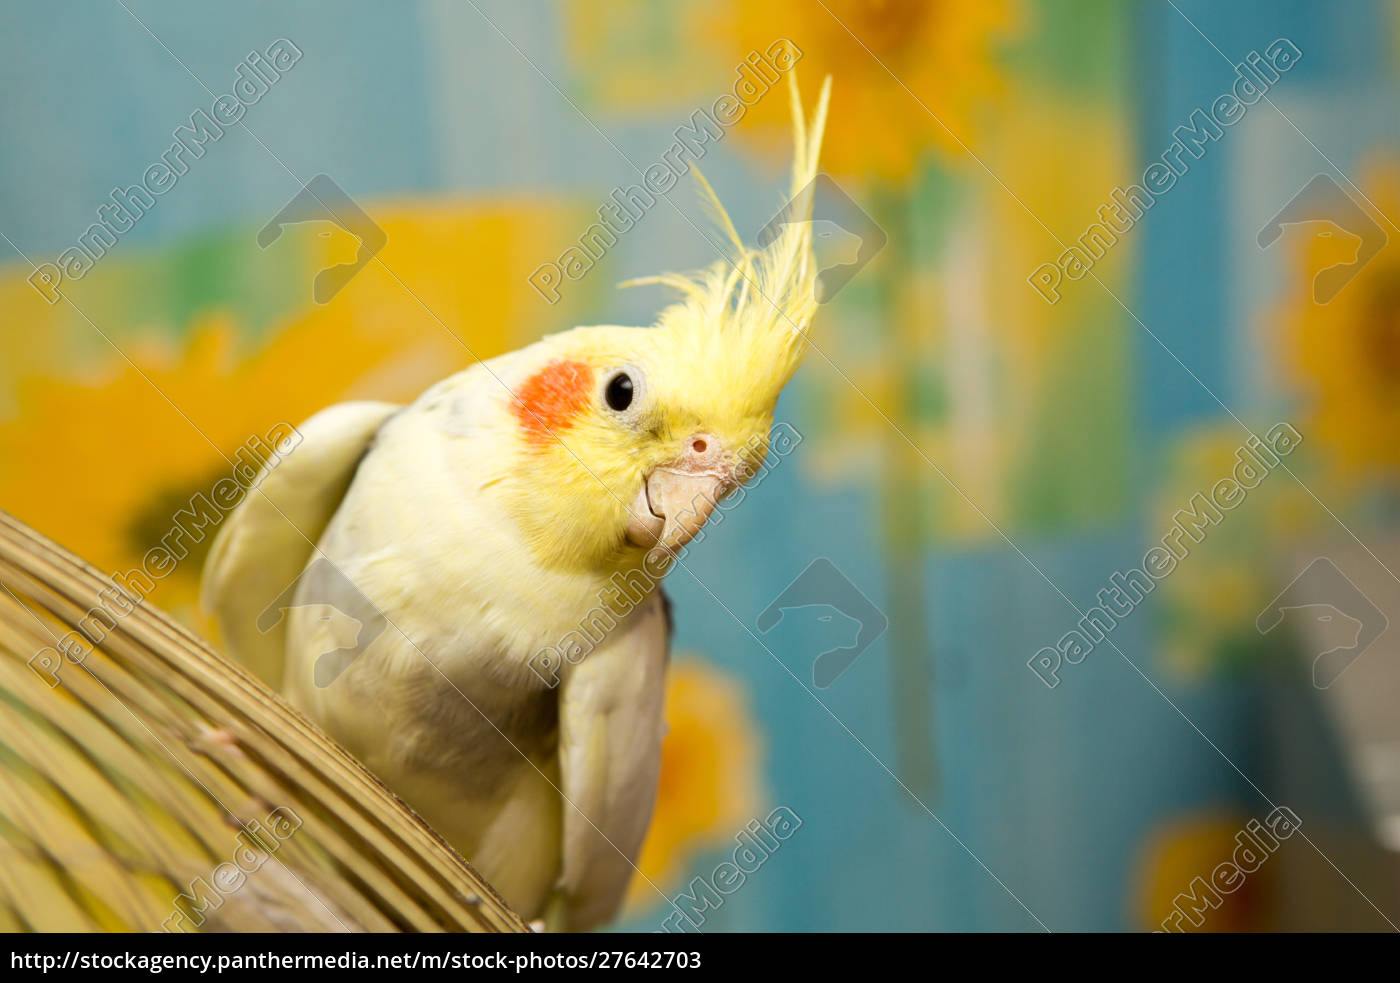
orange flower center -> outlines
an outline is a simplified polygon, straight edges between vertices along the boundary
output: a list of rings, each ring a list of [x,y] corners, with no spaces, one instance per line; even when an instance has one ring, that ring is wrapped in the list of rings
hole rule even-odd
[[[847,0],[831,4],[832,13],[883,62],[899,62],[906,56],[919,54],[912,48],[922,35],[925,22],[935,15],[939,4],[922,0]],[[846,32],[840,25],[832,24],[843,40],[848,39]]]

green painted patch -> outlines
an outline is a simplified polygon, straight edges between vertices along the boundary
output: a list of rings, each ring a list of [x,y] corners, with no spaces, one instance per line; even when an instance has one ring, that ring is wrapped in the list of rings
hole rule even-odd
[[[1013,472],[1013,498],[1017,527],[1056,531],[1100,527],[1123,516],[1130,503],[1131,443],[1132,423],[1126,340],[1121,320],[1103,308],[1086,315],[1086,326],[1071,343],[1058,348],[1055,360],[1046,370],[1038,408],[1027,423],[1025,454]]]

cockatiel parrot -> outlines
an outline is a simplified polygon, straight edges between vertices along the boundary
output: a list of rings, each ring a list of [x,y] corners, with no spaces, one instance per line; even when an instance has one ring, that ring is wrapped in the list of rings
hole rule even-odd
[[[648,550],[676,551],[693,538],[718,501],[761,467],[779,393],[800,362],[817,302],[808,188],[814,179],[829,95],[827,79],[809,125],[789,72],[795,142],[791,193],[801,209],[761,248],[745,248],[704,178],[699,181],[735,253],[698,274],[648,278],[681,292],[652,327],[579,327],[472,367],[434,386],[410,406],[352,402],[327,409],[302,426],[302,444],[273,468],[222,527],[205,571],[204,596],[232,652],[356,754],[454,845],[520,914],[568,931],[594,928],[616,914],[648,826],[658,785],[669,628],[664,596],[653,588],[583,658],[559,664],[557,686],[530,664],[585,624],[622,577],[639,584]]]

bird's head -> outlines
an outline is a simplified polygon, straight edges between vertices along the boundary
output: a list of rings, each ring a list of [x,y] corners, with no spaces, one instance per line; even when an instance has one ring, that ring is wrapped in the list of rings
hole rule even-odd
[[[777,399],[803,357],[807,329],[816,308],[816,261],[812,254],[810,200],[798,203],[772,239],[757,249],[744,246],[704,178],[698,178],[734,254],[692,275],[667,274],[633,283],[656,283],[676,289],[681,296],[647,328],[609,326],[580,328],[544,339],[511,388],[519,467],[546,501],[522,502],[515,511],[538,547],[569,563],[592,565],[625,562],[633,549],[674,551],[693,539],[721,499],[756,474],[765,460]],[[791,194],[797,201],[814,180],[829,94],[828,79],[809,126],[793,81],[792,92],[796,147]]]

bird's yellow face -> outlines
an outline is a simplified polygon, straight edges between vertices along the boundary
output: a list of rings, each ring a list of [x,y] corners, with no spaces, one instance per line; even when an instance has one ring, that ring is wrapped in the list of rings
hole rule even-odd
[[[744,379],[744,361],[718,344],[687,344],[687,337],[662,328],[580,328],[546,341],[539,361],[515,388],[511,406],[520,473],[528,487],[548,491],[515,503],[516,513],[539,551],[568,565],[607,567],[636,561],[635,552],[655,548],[674,551],[692,540],[722,498],[758,471],[766,453],[776,394]]]
[[[665,274],[632,283],[658,283],[679,291],[681,298],[661,312],[655,328],[583,327],[541,341],[509,397],[516,456],[511,507],[537,553],[550,564],[603,571],[635,563],[646,549],[676,550],[695,537],[722,497],[756,474],[766,455],[777,397],[802,360],[808,327],[815,312],[817,264],[811,248],[812,193],[831,83],[824,82],[810,126],[805,119],[795,77],[790,74],[795,150],[787,222],[759,248],[745,247],[707,181],[699,181],[733,248],[733,255],[693,275]]]

